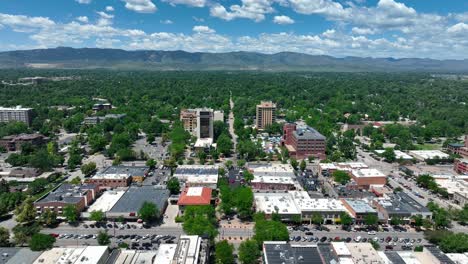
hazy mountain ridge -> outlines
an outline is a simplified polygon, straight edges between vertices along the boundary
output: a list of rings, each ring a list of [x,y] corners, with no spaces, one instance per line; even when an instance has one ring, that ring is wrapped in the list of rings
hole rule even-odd
[[[101,68],[124,69],[173,70],[230,70],[299,71],[409,71],[430,72],[468,72],[468,60],[443,60],[408,58],[401,59],[387,58],[372,58],[350,57],[339,58],[323,55],[312,55],[290,52],[284,52],[273,54],[266,54],[251,52],[235,52],[217,53],[174,51],[143,50],[137,51],[129,51],[117,49],[82,48],[78,49],[63,47],[49,49],[24,50],[0,52],[0,68],[21,68],[34,67],[61,68]]]

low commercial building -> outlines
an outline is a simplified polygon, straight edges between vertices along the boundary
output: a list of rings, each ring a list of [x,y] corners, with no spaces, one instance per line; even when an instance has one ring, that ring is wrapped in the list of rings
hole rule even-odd
[[[319,173],[323,175],[330,175],[337,170],[345,171],[347,172],[351,172],[352,170],[369,169],[368,165],[365,164],[361,162],[341,162],[337,163],[319,163]]]
[[[421,215],[423,218],[430,219],[432,218],[432,212],[427,208],[419,203],[404,192],[397,192],[399,193],[389,194],[383,197],[373,201],[373,204],[376,209],[383,217],[383,221],[388,221],[395,217],[401,219],[405,222],[410,222],[412,216]]]
[[[0,257],[1,255],[0,262],[2,264],[33,264],[34,262],[42,253],[41,251],[32,251],[28,248],[8,247],[3,247],[1,248],[0,249]]]
[[[442,188],[446,189],[450,199],[452,199],[454,202],[462,207],[466,204],[467,204],[468,196],[468,182],[462,179],[458,179],[456,177],[452,178],[441,178],[435,179],[435,181],[438,185],[441,189]]]
[[[87,211],[82,213],[82,217],[86,218],[89,217],[91,212],[97,211],[101,211],[105,213],[109,212],[121,198],[125,193],[127,191],[121,190],[110,190],[103,192],[103,193],[88,209]]]
[[[132,186],[128,188],[128,189],[114,205],[110,210],[106,212],[107,218],[115,219],[120,217],[124,217],[126,219],[138,219],[138,212],[144,202],[151,202],[155,204],[158,208],[161,215],[165,212],[170,194],[169,190],[162,188],[158,186]]]
[[[456,159],[454,163],[454,169],[457,173],[461,174],[468,175],[468,159],[464,159],[466,158],[462,159]]]
[[[254,176],[254,178],[250,183],[253,189],[258,190],[293,190],[295,185],[294,178],[288,177],[266,176]]]
[[[82,211],[87,207],[96,199],[99,189],[97,185],[93,184],[71,185],[73,184],[63,184],[59,186],[59,187],[38,200],[34,204],[37,214],[41,214],[43,212],[47,209],[57,212],[59,214],[61,214],[65,206],[71,205],[75,206],[78,212]]]
[[[313,264],[326,264],[321,257],[317,247],[317,245],[296,245],[288,243],[284,241],[265,241],[263,244],[263,260],[265,264],[281,264],[285,263],[290,264],[300,264],[304,263]]]
[[[185,206],[196,205],[210,205],[212,200],[211,196],[212,192],[212,188],[202,187],[188,187],[183,190],[179,197],[178,203],[177,203],[181,212],[183,212],[183,210]]]
[[[347,247],[351,255],[352,263],[357,264],[386,264],[386,263],[370,243],[346,243],[346,247]]]
[[[385,185],[387,180],[387,176],[376,169],[369,169],[365,168],[367,169],[362,169],[352,170],[351,172],[351,176],[355,183],[358,189],[369,189],[371,185],[372,186],[381,186]]]
[[[452,261],[456,264],[461,264],[468,263],[468,253],[447,253],[446,256]]]
[[[255,208],[257,212],[263,212],[266,217],[271,217],[272,213],[276,213],[280,216],[281,220],[288,221],[292,220],[295,217],[301,217],[301,211],[295,203],[294,199],[290,193],[254,193],[254,198]]]
[[[183,235],[179,237],[179,241],[172,264],[204,264],[208,263],[209,257],[209,241],[198,236],[188,235]]]
[[[149,166],[129,166],[119,165],[117,166],[111,166],[99,172],[86,181],[92,183],[99,185],[103,188],[111,188],[124,187],[129,186],[132,181],[137,182],[143,182],[145,178],[149,172]]]
[[[459,155],[463,157],[468,157],[468,135],[465,135],[463,144],[457,143],[452,143],[448,144],[447,149],[451,153]]]
[[[177,178],[180,182],[184,183],[188,187],[208,187],[214,189],[217,187],[218,177],[218,171],[219,167],[216,165],[181,165],[177,167],[177,168],[173,176]]]
[[[331,224],[336,222],[339,220],[342,213],[346,213],[346,210],[341,201],[337,199],[323,198],[311,198],[306,191],[290,191],[295,203],[301,212],[301,216],[303,221],[308,221],[312,222],[312,219],[315,214],[320,214],[325,224]]]
[[[289,123],[284,125],[283,129],[283,133],[282,144],[288,149],[290,157],[294,157],[297,159],[304,159],[312,156],[319,159],[326,159],[326,153],[325,155],[326,145],[326,137],[321,134],[316,130],[309,126],[298,126],[294,123]]]
[[[33,146],[40,146],[46,144],[48,140],[48,138],[41,134],[18,134],[20,135],[16,135],[6,136],[0,139],[0,146],[4,148],[5,150],[10,151],[20,151],[22,147],[22,145],[26,144],[30,144]]]
[[[96,264],[105,264],[109,256],[109,250],[107,246],[87,246],[85,247],[73,247],[53,248],[42,253],[36,260],[33,264],[50,264],[65,263]]]
[[[83,124],[88,125],[96,125],[101,123],[108,119],[116,119],[120,120],[127,116],[125,115],[127,114],[108,114],[104,116],[95,116],[85,117],[83,123]]]
[[[109,264],[135,264],[139,263],[146,264],[158,263],[159,264],[159,262],[154,262],[159,250],[157,251],[148,250],[150,251],[128,250],[122,250],[115,261],[115,262]]]
[[[372,208],[366,200],[352,199],[341,199],[343,205],[347,210],[349,214],[353,217],[355,223],[359,224],[363,223],[365,217],[369,215],[373,215],[377,216],[377,214],[378,214],[376,210]]]
[[[421,161],[436,159],[448,159],[450,156],[447,154],[439,150],[413,150],[409,151],[409,154],[418,160]]]
[[[17,122],[21,122],[25,123],[29,126],[31,125],[32,119],[32,115],[33,109],[31,108],[24,108],[21,106],[18,106],[14,107],[0,107],[0,123]]]
[[[294,170],[291,165],[287,164],[280,164],[275,163],[271,164],[248,164],[248,168],[249,172],[253,174],[254,178],[251,182],[252,188],[259,190],[290,190],[294,189],[295,182],[296,176],[295,178]]]
[[[112,109],[112,105],[109,103],[97,103],[93,105],[92,109],[95,111],[108,110]]]
[[[22,179],[29,179],[39,177],[37,176],[41,175],[41,171],[39,169],[33,168],[21,167],[17,167],[19,168],[14,168],[10,171],[5,176],[9,178],[14,178],[19,181],[22,181]]]
[[[172,264],[176,251],[178,245],[176,244],[161,244],[158,249],[157,254],[155,258],[153,263],[162,264]]]
[[[321,199],[313,199],[304,191],[290,191],[286,193],[254,193],[254,197],[255,207],[257,212],[264,212],[267,217],[274,213],[278,214],[282,220],[287,221],[293,220],[293,218],[299,216],[304,221],[311,221],[314,214],[318,214],[322,217],[325,223],[333,223],[340,219],[340,214],[346,211],[340,200],[320,198]]]
[[[413,159],[413,157],[404,152],[403,152],[399,150],[394,150],[395,156],[397,160],[409,160]],[[381,154],[385,152],[385,150],[375,150],[376,153]]]

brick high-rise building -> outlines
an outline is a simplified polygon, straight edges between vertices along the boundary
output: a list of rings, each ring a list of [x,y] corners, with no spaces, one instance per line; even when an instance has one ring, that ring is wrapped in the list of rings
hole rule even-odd
[[[31,125],[32,117],[32,109],[30,108],[23,108],[20,106],[19,106],[12,108],[8,108],[0,107],[0,123],[12,122],[13,121],[23,122],[27,124],[28,126]]]
[[[270,101],[262,101],[261,104],[257,105],[256,108],[256,128],[260,130],[264,129],[268,126],[273,124],[276,120],[276,104]]]
[[[326,151],[326,137],[321,134],[313,128],[308,126],[299,127],[293,123],[288,123],[283,126],[283,135],[282,144],[288,149],[290,157],[294,157],[297,159],[303,159],[308,157],[313,156],[320,159],[326,159],[325,149]]]

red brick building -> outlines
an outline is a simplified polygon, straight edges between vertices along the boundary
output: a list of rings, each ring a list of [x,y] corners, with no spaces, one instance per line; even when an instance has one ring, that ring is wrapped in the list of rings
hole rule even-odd
[[[361,169],[357,170],[352,170],[350,175],[358,187],[358,188],[363,189],[369,189],[371,185],[381,186],[385,185],[387,180],[387,176],[379,171],[375,169]]]
[[[14,151],[21,150],[21,146],[24,144],[28,143],[34,146],[39,146],[44,144],[47,142],[48,138],[41,134],[19,134],[21,135],[7,136],[6,136],[0,139],[0,146],[4,148],[8,151]]]
[[[313,156],[320,159],[326,159],[326,153],[325,155],[326,145],[326,137],[321,134],[313,128],[308,126],[303,126],[299,127],[293,123],[288,123],[283,126],[283,134],[282,145],[286,147],[289,151],[289,155],[297,159],[302,159],[310,157],[308,156]]]
[[[461,174],[465,174],[468,175],[468,159],[456,159],[454,163],[454,169],[457,173]]]
[[[97,185],[91,184],[74,185],[70,184],[63,184],[51,192],[34,203],[34,206],[36,209],[37,214],[41,214],[43,212],[47,209],[53,210],[59,214],[63,213],[63,208],[69,205],[72,205],[76,207],[78,212],[81,212],[95,200],[98,194],[99,189]]]

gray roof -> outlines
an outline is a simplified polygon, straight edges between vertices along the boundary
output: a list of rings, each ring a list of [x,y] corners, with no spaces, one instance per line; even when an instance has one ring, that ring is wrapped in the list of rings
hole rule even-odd
[[[317,246],[320,253],[320,254],[325,262],[326,263],[339,263],[339,259],[335,253],[335,252],[330,243],[318,243]]]
[[[169,190],[154,186],[131,186],[127,191],[117,202],[109,212],[116,213],[134,213],[138,212],[138,211],[145,201],[153,202],[157,205],[159,209],[164,208],[168,199],[170,195]]]
[[[149,166],[132,166],[118,165],[116,166],[111,166],[99,172],[98,174],[127,174],[131,176],[143,176],[147,174],[149,170]]]
[[[311,127],[307,126],[305,127],[299,127],[293,132],[295,137],[301,139],[307,139],[324,140],[327,138],[318,132],[318,131]]]
[[[0,248],[0,264],[4,264],[8,262],[19,250],[19,248],[5,247],[6,248],[2,248],[4,247]]]
[[[405,215],[415,214],[420,213],[431,213],[431,211],[426,207],[422,205],[405,193],[403,192],[399,192],[392,195],[390,195],[391,199],[390,201],[391,205],[384,206],[386,211],[390,214]]]
[[[406,263],[401,257],[398,253],[399,252],[391,251],[384,251],[384,252],[387,257],[391,262],[393,264],[404,264]]]
[[[264,244],[264,251],[267,260],[269,264],[316,264],[323,264],[319,253],[317,247],[292,246],[288,243],[273,243],[269,242]]]
[[[17,253],[8,260],[7,264],[31,264],[44,252],[32,251],[28,248],[21,248]],[[0,262],[0,263],[4,263],[5,262]]]
[[[35,203],[61,202],[64,203],[75,203],[81,200],[83,195],[89,190],[96,188],[96,184],[90,184],[74,185],[65,183],[61,185],[56,189]]]
[[[218,169],[216,168],[207,167],[203,168],[202,167],[190,168],[182,167],[184,168],[178,168],[176,169],[175,174],[180,175],[184,174],[191,175],[211,175],[218,174]]]
[[[437,247],[433,245],[428,245],[424,247],[439,260],[441,264],[454,264],[456,263],[449,258]]]

